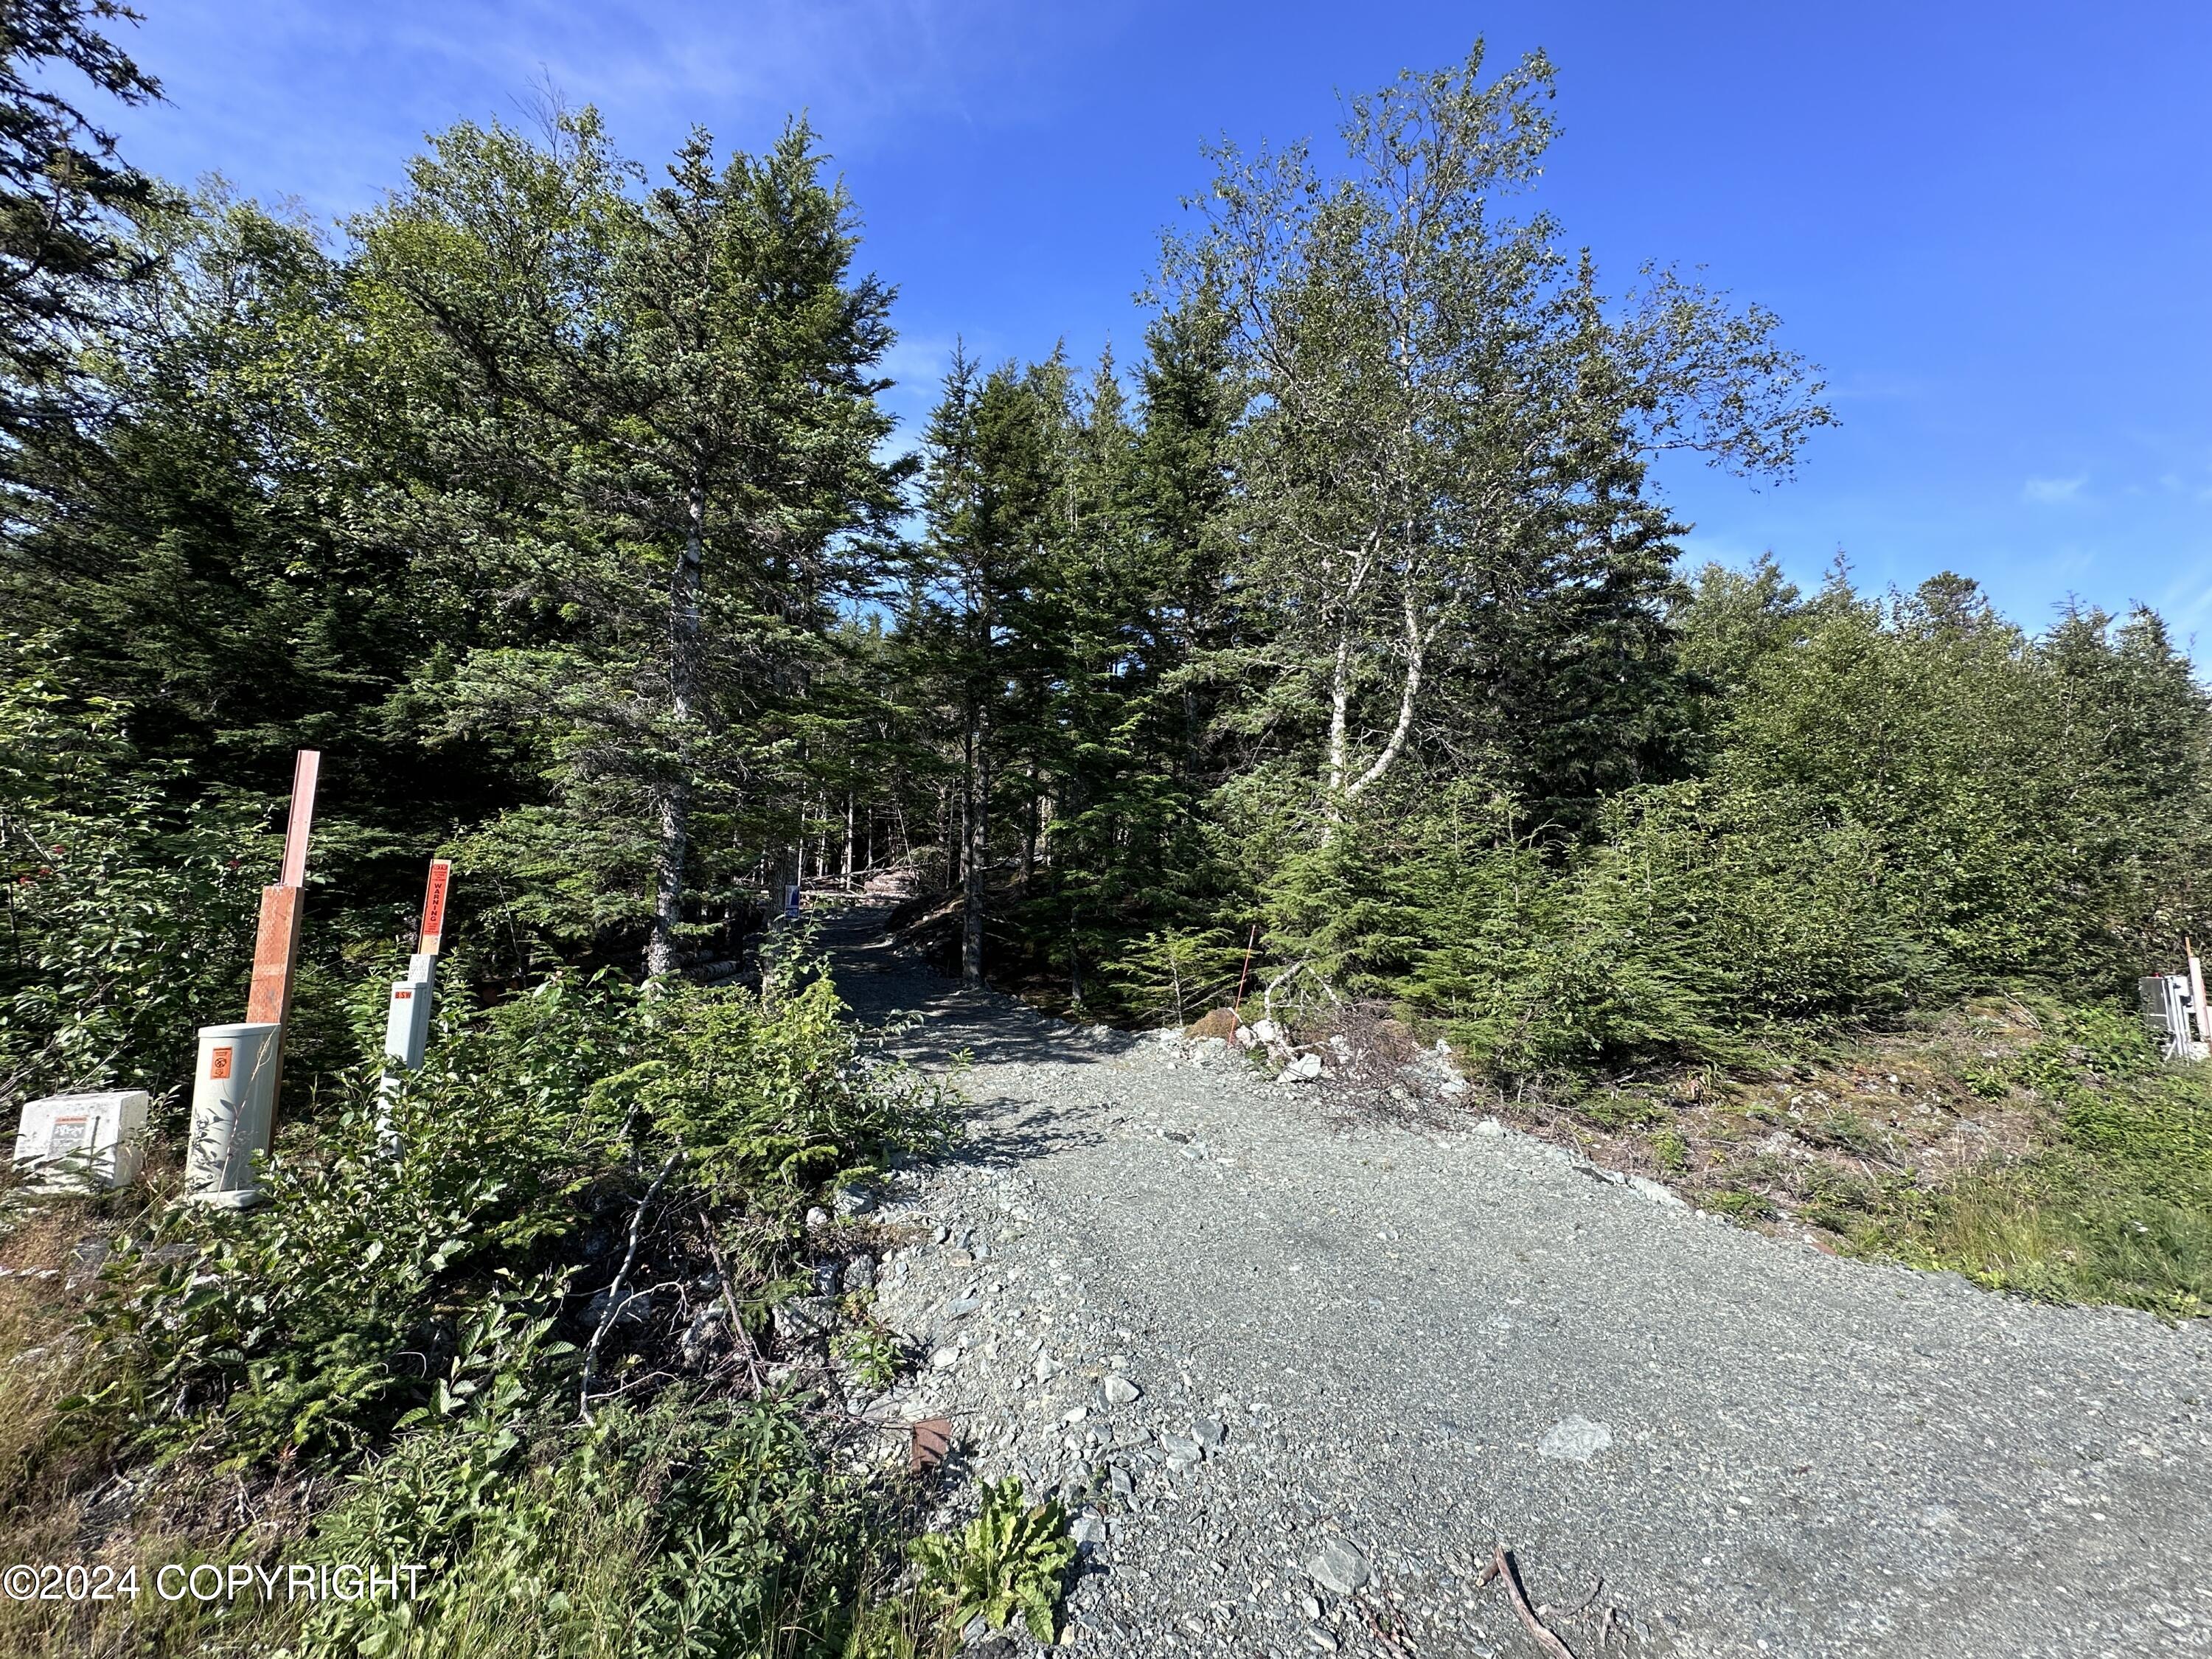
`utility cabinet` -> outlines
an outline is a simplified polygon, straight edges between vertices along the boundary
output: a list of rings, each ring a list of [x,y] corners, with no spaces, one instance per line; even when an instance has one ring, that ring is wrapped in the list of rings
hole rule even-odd
[[[253,1156],[270,1148],[283,1024],[258,1022],[200,1028],[191,1133],[186,1151],[185,1197],[229,1208],[247,1208],[261,1198],[252,1167]]]
[[[2189,975],[2176,974],[2146,976],[2138,981],[2141,1010],[2148,1033],[2167,1060],[2197,1061],[2208,1058],[2206,1012],[2196,1006]]]
[[[143,1090],[56,1096],[28,1102],[22,1109],[12,1159],[16,1171],[32,1179],[36,1190],[51,1192],[96,1190],[125,1186],[136,1180],[143,1167],[144,1128],[150,1096]]]

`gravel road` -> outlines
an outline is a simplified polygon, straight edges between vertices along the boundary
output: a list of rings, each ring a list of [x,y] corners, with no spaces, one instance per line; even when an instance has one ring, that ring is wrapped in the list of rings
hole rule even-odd
[[[2009,1659],[2212,1651],[2212,1334],[2116,1311],[2046,1308],[1980,1293],[1954,1277],[1849,1261],[1758,1236],[1617,1183],[1471,1113],[1426,1128],[1346,1121],[1311,1093],[1264,1079],[1234,1053],[1200,1065],[1184,1045],[1066,1027],[996,994],[965,993],[870,934],[866,914],[832,933],[840,988],[864,1018],[921,1015],[902,1045],[932,1065],[969,1050],[968,1141],[951,1161],[894,1188],[884,1215],[916,1241],[884,1263],[879,1307],[919,1345],[921,1374],[878,1408],[954,1419],[965,1471],[1068,1492],[1085,1545],[1068,1645],[1109,1655],[1538,1655],[1498,1586],[1475,1583],[1497,1540],[1514,1549],[1530,1597],[1573,1654],[1979,1656]]]

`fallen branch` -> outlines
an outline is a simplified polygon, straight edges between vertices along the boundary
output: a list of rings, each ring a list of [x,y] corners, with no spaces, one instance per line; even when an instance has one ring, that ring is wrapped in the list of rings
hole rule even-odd
[[[1491,1577],[1502,1578],[1516,1613],[1539,1646],[1554,1659],[1576,1659],[1571,1649],[1540,1620],[1531,1607],[1518,1578],[1515,1563],[1503,1543],[1496,1546],[1493,1559],[1481,1582],[1486,1583]]]
[[[640,1200],[630,1224],[625,1255],[608,1292],[608,1302],[586,1350],[580,1394],[580,1415],[584,1425],[592,1423],[589,1403],[599,1350],[623,1303],[622,1289],[638,1253],[643,1220],[649,1206],[681,1158],[683,1149],[679,1142]]]
[[[711,1218],[703,1203],[699,1208],[699,1218],[707,1248],[715,1269],[723,1303],[729,1319],[733,1348],[742,1343],[747,1371],[756,1398],[763,1392],[764,1387],[758,1347],[744,1324],[735,1298],[731,1279],[715,1237]]]

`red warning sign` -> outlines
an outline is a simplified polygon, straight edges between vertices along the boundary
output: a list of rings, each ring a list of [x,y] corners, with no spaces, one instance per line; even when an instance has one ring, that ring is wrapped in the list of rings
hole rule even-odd
[[[435,860],[430,865],[421,925],[421,941],[418,948],[421,952],[435,955],[441,949],[451,864],[449,860]]]
[[[234,1049],[228,1046],[217,1046],[210,1051],[209,1077],[215,1081],[232,1077]]]

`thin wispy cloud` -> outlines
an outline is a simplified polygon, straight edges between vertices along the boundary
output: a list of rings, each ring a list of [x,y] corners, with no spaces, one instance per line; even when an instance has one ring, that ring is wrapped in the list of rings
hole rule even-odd
[[[2086,475],[2063,477],[2030,477],[2023,486],[2022,499],[2033,504],[2048,505],[2071,502],[2080,499],[2087,483]]]
[[[850,154],[896,141],[918,120],[955,118],[1017,123],[1047,114],[1073,37],[1113,27],[1114,5],[1062,14],[1006,0],[748,0],[748,3],[580,6],[565,0],[398,0],[377,8],[302,6],[279,0],[168,0],[129,43],[163,77],[171,103],[118,117],[133,159],[179,179],[222,166],[255,195],[298,190],[318,212],[332,217],[373,205],[426,134],[460,119],[526,121],[534,89],[549,85],[570,103],[599,105],[624,149],[649,158],[702,118],[725,144],[756,148],[791,113],[806,112],[833,151]]]

